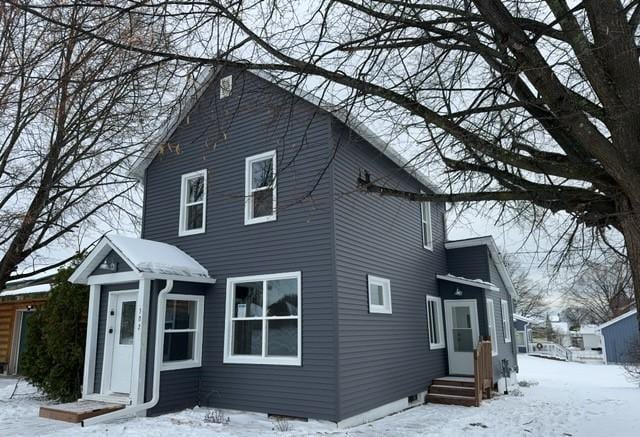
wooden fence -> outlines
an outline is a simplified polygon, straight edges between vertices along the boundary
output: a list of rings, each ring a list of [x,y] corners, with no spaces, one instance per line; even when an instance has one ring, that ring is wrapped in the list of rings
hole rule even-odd
[[[493,370],[491,346],[491,342],[490,338],[485,338],[484,340],[480,340],[476,349],[474,352],[474,372],[475,394],[475,405],[478,406],[483,398],[491,398],[493,386]]]

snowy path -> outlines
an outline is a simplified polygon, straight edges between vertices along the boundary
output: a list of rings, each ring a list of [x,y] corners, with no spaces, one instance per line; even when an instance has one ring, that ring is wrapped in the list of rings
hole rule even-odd
[[[27,394],[34,390],[25,384],[16,399],[6,400],[11,392],[10,380],[0,379],[0,436],[109,436],[194,437],[211,436],[232,437],[245,435],[354,437],[359,436],[537,436],[593,436],[620,437],[640,435],[640,389],[627,381],[621,367],[559,362],[520,355],[520,380],[537,383],[529,387],[518,388],[520,395],[500,396],[490,401],[485,401],[481,408],[435,405],[425,405],[361,426],[341,431],[323,422],[289,422],[289,432],[279,432],[274,429],[274,423],[261,414],[227,412],[231,422],[225,425],[208,424],[202,420],[208,409],[196,409],[154,418],[133,419],[119,423],[82,428],[74,425],[36,418],[40,402]]]

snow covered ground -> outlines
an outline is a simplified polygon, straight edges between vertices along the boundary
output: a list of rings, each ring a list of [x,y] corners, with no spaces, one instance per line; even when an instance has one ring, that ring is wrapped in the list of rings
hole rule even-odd
[[[76,425],[37,418],[38,408],[43,402],[28,384],[22,383],[13,399],[9,400],[15,381],[0,378],[0,436],[106,436],[197,437],[210,436],[233,437],[246,435],[277,436],[443,436],[594,436],[620,437],[640,435],[640,389],[625,379],[624,372],[620,367],[561,362],[520,355],[519,360],[521,369],[519,380],[532,384],[527,387],[519,387],[508,396],[499,396],[489,401],[484,401],[480,408],[437,405],[431,404],[413,408],[360,427],[340,430],[329,424],[314,421],[306,422],[291,421],[287,432],[278,431],[274,422],[259,414],[224,412],[230,421],[224,425],[207,423],[203,420],[209,409],[199,408],[154,418],[141,418],[83,428]]]

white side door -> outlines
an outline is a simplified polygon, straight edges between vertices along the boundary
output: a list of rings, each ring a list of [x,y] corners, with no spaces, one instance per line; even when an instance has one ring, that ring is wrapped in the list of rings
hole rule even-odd
[[[474,375],[474,363],[473,352],[477,346],[479,336],[479,332],[476,300],[444,300],[447,342],[447,346],[449,365],[449,373],[453,375]]]
[[[110,339],[112,349],[111,354],[110,373],[108,393],[129,394],[131,387],[131,381],[133,357],[133,348],[135,325],[135,316],[137,292],[127,292],[125,293],[112,293],[112,297],[110,296],[109,314],[107,326],[107,335],[112,337]]]

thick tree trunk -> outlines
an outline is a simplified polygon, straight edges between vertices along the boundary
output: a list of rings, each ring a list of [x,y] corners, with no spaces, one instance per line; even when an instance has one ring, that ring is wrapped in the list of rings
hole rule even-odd
[[[620,222],[624,236],[633,282],[636,307],[640,309],[640,213],[640,209],[624,208],[621,212]]]

